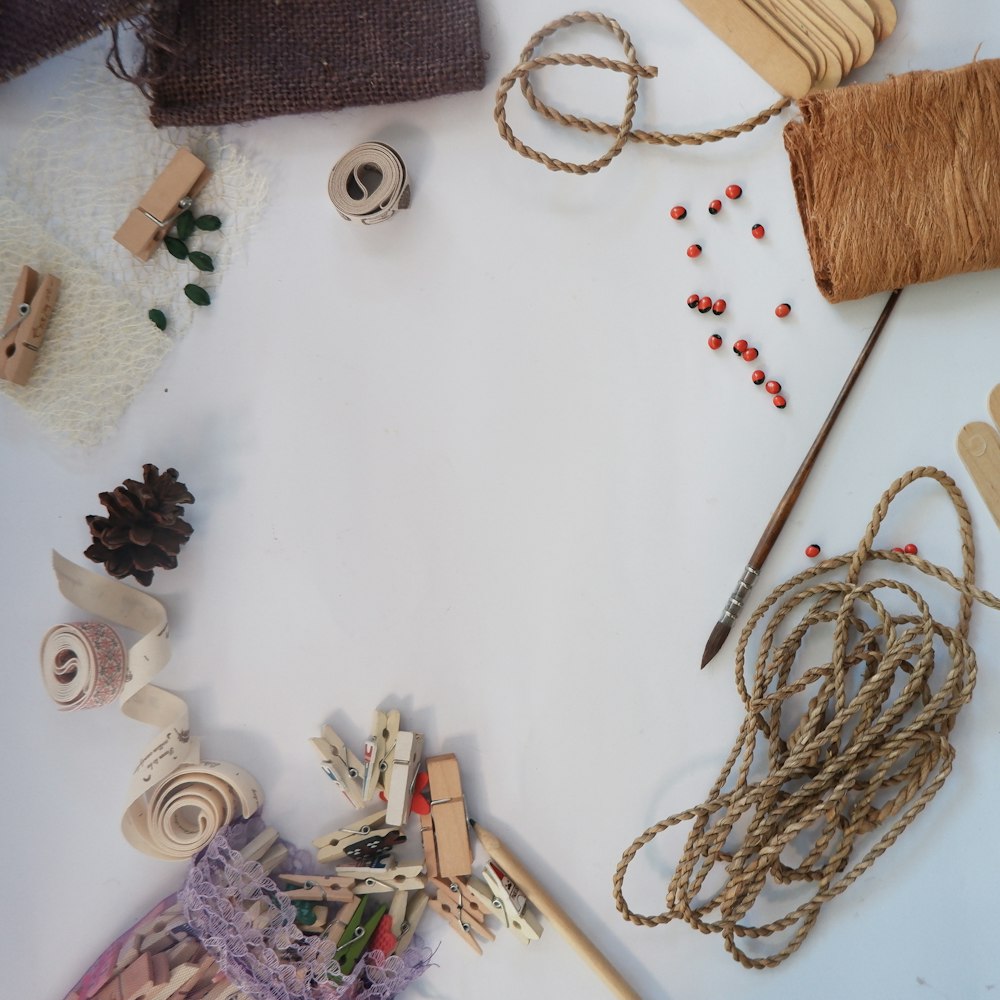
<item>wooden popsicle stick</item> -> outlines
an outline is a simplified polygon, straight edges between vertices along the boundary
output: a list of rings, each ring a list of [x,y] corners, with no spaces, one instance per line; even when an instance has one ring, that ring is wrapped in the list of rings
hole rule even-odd
[[[847,0],[811,0],[821,15],[829,18],[833,24],[841,26],[850,44],[856,43],[855,60],[855,67],[862,65],[868,61],[874,52],[875,40],[871,26],[857,14],[855,7]]]
[[[784,39],[741,3],[735,3],[731,0],[681,0],[685,5],[712,31],[773,87],[786,97],[800,98],[809,93],[813,85],[813,78],[809,68]]]
[[[826,59],[826,73],[818,79],[816,85],[816,89],[832,89],[839,85],[844,75],[844,53],[836,47],[816,22],[811,12],[798,0],[766,0],[772,7],[789,24],[795,27],[811,46]],[[845,42],[844,49],[849,52]]]
[[[791,29],[780,17],[760,0],[743,0],[744,4],[799,55],[809,69],[812,79],[810,90],[814,89],[818,80],[825,74],[825,58],[813,50],[806,39],[796,31]]]
[[[874,12],[871,6],[864,0],[844,0],[844,2],[872,33],[874,38],[876,24],[876,20]]]
[[[995,425],[1000,429],[1000,385],[996,385],[991,391],[988,398],[988,408]]]
[[[841,80],[853,69],[855,61],[854,52],[843,33],[834,30],[820,14],[810,0],[780,0],[784,5],[802,19],[808,33],[812,34],[831,56],[838,68]]]
[[[823,24],[828,35],[838,43],[845,43],[850,53],[849,68],[844,69],[844,77],[857,65],[861,54],[861,43],[855,31],[848,29],[841,17],[843,8],[836,6],[836,0],[801,0],[813,13],[817,20]],[[847,11],[848,17],[851,12]]]
[[[890,35],[896,26],[897,13],[892,0],[866,0],[874,11],[879,27],[879,32],[876,37],[880,42]]]
[[[981,421],[976,421],[965,425],[961,430],[956,441],[956,447],[959,455],[973,479],[982,498],[994,519],[995,523],[1000,527],[1000,434],[994,426]]]

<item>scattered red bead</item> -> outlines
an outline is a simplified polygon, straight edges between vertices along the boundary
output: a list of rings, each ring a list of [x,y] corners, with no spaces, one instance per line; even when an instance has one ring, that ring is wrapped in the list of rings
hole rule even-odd
[[[814,543],[811,543],[805,549],[805,554],[810,558],[816,558],[820,554],[821,550],[820,546]]]
[[[791,306],[787,303],[780,303],[775,309],[775,315],[780,318],[787,317],[791,311]]]
[[[673,207],[670,211],[671,218],[675,220],[681,220],[685,218],[687,214],[686,209],[682,206],[678,205]]]
[[[749,347],[742,352],[742,358],[747,362],[751,362],[757,359],[758,355],[758,350],[753,347]]]
[[[766,383],[765,388],[767,392],[773,395],[778,393],[782,390],[779,381],[771,380]]]
[[[712,334],[708,339],[708,346],[713,350],[717,350],[723,345],[723,338],[718,334]]]
[[[730,184],[725,190],[726,197],[732,200],[738,199],[742,196],[743,192],[742,188],[736,184]]]
[[[918,547],[912,543],[907,543],[903,548],[904,553],[914,555],[918,554]]]
[[[702,253],[702,249],[701,245],[695,244],[691,244],[687,249],[686,253],[690,258],[694,258],[698,257]]]
[[[753,371],[751,376],[752,380],[755,385],[761,385],[765,380],[766,376],[763,371],[758,369],[758,370]]]
[[[765,230],[763,226],[759,223],[752,226],[751,233],[753,237],[758,240],[763,238],[765,234]]]
[[[716,199],[710,202],[708,207],[708,211],[710,215],[715,215],[721,210],[722,204],[720,200]]]
[[[698,300],[697,307],[699,312],[703,314],[709,312],[712,308],[712,299],[708,296],[703,296]]]
[[[726,301],[723,299],[719,299],[712,303],[711,310],[716,315],[721,315],[726,311],[727,305]]]
[[[787,404],[785,398],[781,395],[774,395],[772,398],[772,402],[775,407],[779,409],[784,409]]]
[[[733,352],[736,354],[741,355],[749,346],[748,342],[744,339],[739,339],[733,345]]]
[[[690,295],[687,299],[687,304],[689,308],[693,309],[697,307],[699,303],[700,297],[696,291]]]

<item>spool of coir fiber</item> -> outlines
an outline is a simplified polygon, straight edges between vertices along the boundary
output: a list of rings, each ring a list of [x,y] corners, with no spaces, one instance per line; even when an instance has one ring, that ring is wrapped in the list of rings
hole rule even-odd
[[[1000,130],[1000,60],[984,60],[950,70],[911,72],[876,84],[856,85],[813,94],[797,102],[802,118],[785,126],[784,141],[790,158],[792,179],[817,285],[829,302],[840,302],[956,274],[1000,267],[1000,173],[996,143]]]

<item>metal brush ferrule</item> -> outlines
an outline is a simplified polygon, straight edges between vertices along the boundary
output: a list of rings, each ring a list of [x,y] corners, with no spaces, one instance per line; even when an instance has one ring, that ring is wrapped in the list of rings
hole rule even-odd
[[[756,581],[760,572],[748,565],[745,569],[740,579],[729,598],[719,620],[719,624],[733,625],[742,610],[745,598]]]

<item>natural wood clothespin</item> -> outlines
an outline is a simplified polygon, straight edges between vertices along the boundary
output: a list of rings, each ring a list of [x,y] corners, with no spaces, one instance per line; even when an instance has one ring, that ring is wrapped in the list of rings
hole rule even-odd
[[[445,754],[426,759],[431,805],[430,817],[432,821],[434,848],[433,872],[444,878],[452,878],[471,875],[472,869],[472,854],[468,831],[468,824],[458,761],[454,754]],[[424,841],[426,851],[427,841],[426,835]]]
[[[176,217],[190,207],[194,198],[207,184],[212,174],[203,162],[186,148],[180,148],[115,234],[114,239],[140,260],[147,261],[168,233]]]
[[[38,272],[25,265],[21,270],[0,334],[0,377],[18,385],[26,384],[31,374],[57,299],[61,283],[59,278],[47,274],[41,280]]]

